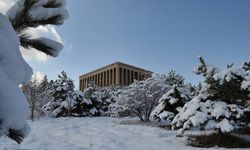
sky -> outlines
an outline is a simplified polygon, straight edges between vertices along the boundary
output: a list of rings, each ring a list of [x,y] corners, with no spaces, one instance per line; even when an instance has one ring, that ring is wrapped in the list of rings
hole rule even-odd
[[[198,61],[197,56],[202,55],[208,63],[222,68],[231,63],[238,65],[245,61],[250,61],[250,0],[144,0],[67,0],[67,7],[70,17],[63,26],[57,27],[42,28],[40,29],[52,33],[53,37],[64,43],[64,49],[57,58],[47,58],[43,55],[39,54],[34,59],[30,58],[27,60],[33,69],[47,75],[49,79],[55,79],[62,70],[66,71],[75,82],[77,88],[79,83],[78,79],[80,75],[108,64],[118,61],[137,66],[160,74],[166,74],[172,69],[183,75],[187,81],[196,84],[202,79],[191,71],[198,65]],[[4,5],[0,3],[0,8]]]

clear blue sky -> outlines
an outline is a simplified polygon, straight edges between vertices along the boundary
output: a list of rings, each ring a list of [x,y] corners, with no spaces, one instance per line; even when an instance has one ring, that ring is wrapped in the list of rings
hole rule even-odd
[[[120,61],[147,69],[161,74],[166,73],[170,70],[173,69],[182,74],[189,82],[196,83],[201,79],[192,73],[193,68],[198,64],[197,58],[198,54],[204,56],[207,62],[222,67],[232,62],[238,65],[245,61],[250,60],[250,0],[67,0],[67,7],[71,17],[58,30],[66,44],[64,49],[58,58],[50,60],[46,63],[30,62],[35,69],[47,74],[50,79],[55,79],[57,75],[64,69],[75,82],[78,88],[78,76],[92,70],[116,61]]]

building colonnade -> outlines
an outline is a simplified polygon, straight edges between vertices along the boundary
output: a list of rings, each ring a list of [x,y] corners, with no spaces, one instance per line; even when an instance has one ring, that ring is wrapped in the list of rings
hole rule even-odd
[[[93,82],[98,86],[101,87],[106,87],[114,85],[128,86],[134,82],[134,80],[142,80],[146,77],[145,73],[140,72],[129,68],[121,67],[112,67],[114,68],[109,68],[105,70],[97,72],[92,74],[86,75],[85,76],[80,78],[80,90],[82,91],[87,88],[90,83]]]

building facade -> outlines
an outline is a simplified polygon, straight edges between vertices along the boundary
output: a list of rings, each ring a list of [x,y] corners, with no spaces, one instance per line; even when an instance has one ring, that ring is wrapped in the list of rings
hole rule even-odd
[[[91,82],[94,82],[97,86],[102,87],[106,87],[115,85],[126,86],[127,86],[133,83],[135,79],[136,80],[142,80],[151,76],[152,72],[134,66],[119,62],[116,62],[111,64],[93,71],[80,76],[80,78],[79,76],[80,83],[79,87],[81,91],[85,91],[83,90],[86,89]]]

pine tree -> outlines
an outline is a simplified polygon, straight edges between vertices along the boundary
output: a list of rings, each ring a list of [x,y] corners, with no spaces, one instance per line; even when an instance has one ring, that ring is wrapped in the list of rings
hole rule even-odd
[[[160,121],[164,123],[169,125],[170,123],[173,119],[175,115],[179,113],[179,110],[183,107],[186,102],[190,100],[191,99],[176,86],[173,86],[171,90],[170,90],[166,93],[160,98],[158,106],[155,109],[151,114],[152,121],[153,120],[160,122]]]
[[[242,70],[243,69],[246,71],[250,71],[250,61],[248,62],[244,62],[242,66]]]
[[[235,104],[245,105],[249,99],[249,91],[241,88],[241,85],[245,77],[243,71],[243,70],[234,67],[233,64],[227,66],[227,68],[222,71],[210,65],[207,65],[202,57],[198,59],[200,60],[200,65],[196,70],[195,74],[202,74],[205,78],[204,82],[205,82],[206,89],[205,90],[201,90],[201,92],[206,92],[208,99],[213,100],[218,100],[218,99],[225,102],[229,104]]]
[[[177,71],[171,70],[166,77],[165,81],[167,85],[172,86],[176,86],[180,87],[184,85],[184,80],[185,80],[183,76],[177,73],[175,72]]]
[[[94,82],[91,82],[88,86],[88,87],[84,92],[85,98],[91,101],[92,103],[92,107],[91,114],[94,116],[100,116],[107,115],[107,114],[109,110],[109,106],[111,103],[110,98],[111,96],[108,91],[108,88],[101,88],[96,86]]]
[[[118,85],[119,86],[112,86],[108,88],[107,87],[108,99],[107,97],[106,101],[108,104],[107,110],[109,111],[105,112],[108,114],[106,115],[113,116],[119,116],[115,113],[119,112],[117,111],[116,102],[117,102],[120,95],[123,92],[124,88],[125,87],[122,87]]]
[[[53,95],[53,100],[52,100],[43,106],[43,108],[42,108],[45,113],[54,117],[62,117],[71,116],[72,103],[73,103],[72,97],[74,90],[74,85],[73,80],[72,80],[67,76],[66,72],[62,71],[60,75],[58,75],[58,79],[53,83],[54,89],[55,89]]]
[[[87,99],[85,99],[84,94],[83,92],[79,91],[74,91],[72,95],[72,103],[71,112],[71,116],[75,117],[79,117],[92,116],[92,113],[91,115],[90,111],[92,108],[93,107],[92,102]]]
[[[250,91],[250,62],[244,62],[241,68],[246,72],[246,75],[241,85],[241,88],[244,90],[246,90]],[[250,101],[248,101],[247,104],[250,105]]]
[[[250,122],[249,116],[250,112],[249,107],[250,91],[247,87],[248,73],[247,69],[239,68],[229,65],[224,69],[218,69],[210,65],[206,64],[203,58],[199,58],[201,64],[194,70],[198,74],[202,74],[205,78],[198,96],[197,94],[190,102],[186,103],[179,113],[175,117],[171,123],[173,128],[176,129],[180,128],[179,134],[182,134],[185,130],[193,128],[197,128],[201,130],[215,130],[219,133],[230,132],[238,128],[243,128],[247,127]]]
[[[1,84],[4,88],[0,88],[1,102],[1,107],[6,109],[0,109],[1,119],[0,132],[0,136],[6,135],[20,144],[24,138],[28,135],[30,129],[26,121],[28,113],[28,106],[25,97],[18,86],[21,84],[27,83],[30,79],[32,74],[32,70],[22,57],[19,48],[20,45],[27,49],[36,49],[51,56],[57,56],[59,51],[62,49],[62,45],[59,43],[49,39],[41,37],[39,38],[35,38],[25,32],[31,28],[35,28],[41,25],[43,26],[51,24],[52,25],[57,25],[62,24],[64,19],[67,18],[67,12],[65,9],[65,0],[51,0],[47,1],[41,0],[18,0],[15,5],[10,8],[7,14],[9,19],[0,13],[0,23],[1,21],[0,29],[1,33],[0,40],[1,45],[0,48],[1,53],[0,56],[2,58],[1,63],[2,67],[0,73]],[[11,110],[10,114],[7,110]],[[6,85],[9,87],[5,89]]]
[[[39,97],[39,101],[37,113],[37,116],[40,117],[45,115],[43,111],[42,110],[42,106],[43,106],[47,103],[53,99],[53,94],[54,90],[53,85],[53,80],[52,80],[49,82],[46,75],[44,77],[38,86],[37,93]]]

